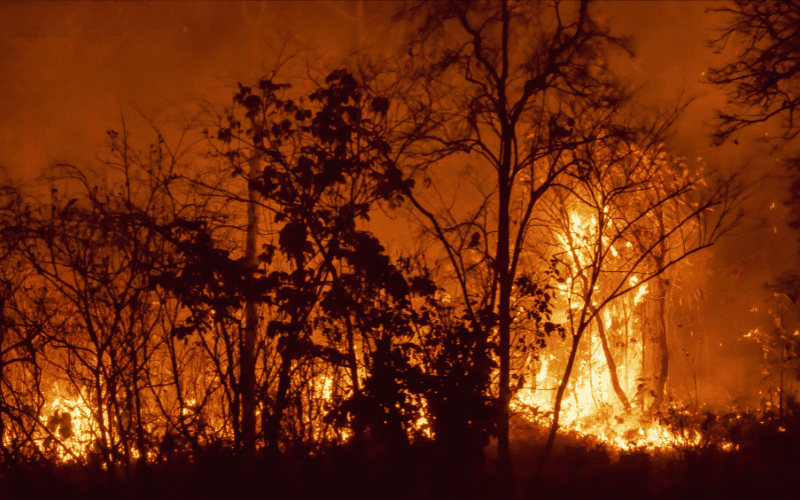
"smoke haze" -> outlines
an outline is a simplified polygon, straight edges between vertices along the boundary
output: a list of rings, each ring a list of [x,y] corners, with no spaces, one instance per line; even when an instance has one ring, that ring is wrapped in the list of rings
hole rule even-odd
[[[188,109],[203,98],[215,104],[227,104],[236,82],[255,80],[274,60],[282,38],[290,34],[299,45],[310,47],[316,61],[335,61],[364,46],[381,57],[390,57],[398,47],[404,28],[391,22],[395,2],[205,2],[13,2],[0,7],[0,165],[16,178],[32,179],[55,160],[90,166],[109,129],[119,128],[121,113],[159,118]],[[773,172],[785,157],[756,140],[770,129],[753,129],[738,140],[740,144],[709,148],[713,109],[724,104],[724,93],[701,83],[704,71],[732,54],[714,55],[705,43],[723,19],[705,11],[721,2],[600,2],[596,8],[613,33],[632,36],[637,54],[632,60],[617,55],[618,71],[642,86],[641,109],[653,111],[683,94],[697,98],[689,107],[670,143],[676,154],[725,169],[748,165],[753,172]],[[785,185],[773,184],[755,194],[749,209],[754,218],[763,220],[761,229],[730,238],[692,261],[695,271],[683,281],[684,293],[702,289],[701,315],[707,337],[702,352],[704,369],[699,372],[704,397],[720,405],[740,398],[731,388],[755,389],[760,350],[744,345],[740,339],[753,325],[752,307],[763,308],[771,296],[762,285],[797,265],[797,235],[786,226]],[[685,398],[689,374],[679,356],[673,354],[673,393]],[[676,350],[687,335],[676,333]]]

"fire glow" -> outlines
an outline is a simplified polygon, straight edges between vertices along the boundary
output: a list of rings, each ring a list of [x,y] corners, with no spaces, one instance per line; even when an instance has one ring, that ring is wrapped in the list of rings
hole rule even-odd
[[[643,356],[645,341],[642,326],[647,313],[648,283],[641,283],[639,276],[631,275],[627,282],[631,290],[602,309],[584,337],[562,406],[561,431],[587,437],[620,450],[639,449],[667,449],[700,443],[699,433],[678,436],[646,409],[649,378],[644,369]],[[56,384],[40,416],[43,431],[39,441],[45,449],[58,448],[57,459],[67,462],[85,459],[101,436],[96,414],[89,403],[88,394],[81,393],[80,397],[67,397]],[[564,371],[570,340],[569,336],[564,340],[552,338],[545,349],[529,355],[518,374],[530,382],[519,388],[511,402],[511,407],[517,416],[534,425],[547,426],[551,420],[555,393]],[[316,377],[306,396],[303,419],[312,430],[312,439],[319,442],[335,438],[346,441],[353,436],[347,428],[337,431],[314,420],[324,418],[324,411],[315,413],[314,408],[323,408],[334,399],[334,378],[324,373]],[[587,266],[592,256],[587,249],[596,235],[597,224],[574,213],[569,216],[570,228],[557,236],[563,251],[574,259],[574,265]],[[557,284],[556,321],[564,323],[584,305],[571,278]],[[629,403],[628,409],[615,392],[600,330],[602,326],[621,388]],[[179,420],[201,419],[196,399],[186,399],[179,410]],[[204,407],[203,424],[224,432],[226,423]],[[423,415],[417,419],[415,428],[431,438],[426,403],[422,400]],[[631,243],[627,242],[618,250],[611,246],[614,258],[631,249]],[[366,376],[362,359],[359,363],[359,378],[362,384]],[[442,292],[438,299],[448,303],[450,297]],[[104,415],[104,426],[109,427],[108,415]],[[350,397],[351,390],[340,396]]]
[[[643,355],[646,343],[642,325],[646,317],[649,286],[633,273],[627,280],[630,291],[612,301],[599,311],[583,339],[562,406],[560,424],[562,431],[588,437],[617,449],[667,449],[700,443],[700,434],[679,436],[661,424],[647,407],[652,382],[645,370]],[[86,460],[103,436],[98,415],[85,388],[77,397],[68,397],[56,383],[38,419],[41,423],[38,441],[44,449],[52,450],[59,461]],[[550,424],[556,390],[563,375],[571,340],[569,334],[565,339],[551,338],[545,348],[529,354],[516,374],[529,382],[520,386],[511,402],[511,409],[517,416],[534,425],[545,426]],[[324,371],[315,377],[309,389],[304,392],[302,421],[310,429],[312,441],[319,442],[334,439],[344,443],[352,437],[352,430],[324,424],[326,409],[336,397],[345,398],[352,396],[352,387],[337,396],[333,374]],[[566,261],[575,268],[592,266],[592,242],[598,239],[596,219],[575,209],[568,216],[569,226],[555,235]],[[213,429],[216,434],[229,434],[223,412],[206,403],[198,405],[197,399],[186,398],[174,415],[179,423]],[[582,296],[581,284],[569,277],[556,284],[554,321],[565,324],[582,309],[593,310],[596,303],[586,308]],[[431,434],[426,401],[422,399],[423,415],[416,419],[415,430],[430,438]],[[620,259],[633,249],[630,241],[609,246],[611,258]],[[615,390],[608,362],[610,356],[615,362],[614,368],[625,402]],[[366,376],[363,355],[359,355],[359,384],[363,385]],[[155,435],[166,435],[162,423],[149,430]],[[109,430],[112,426],[107,411],[102,414],[102,424]],[[437,300],[448,304],[451,298],[444,292],[437,292]],[[205,386],[212,387],[217,379],[208,371]],[[133,458],[139,457],[137,450],[131,450]],[[601,241],[608,246],[609,240],[603,236]]]
[[[648,283],[640,283],[640,278],[634,275],[629,278],[631,292],[616,299],[603,309],[584,339],[575,370],[568,384],[567,394],[562,405],[561,427],[582,436],[592,436],[595,440],[623,450],[634,448],[657,449],[668,449],[676,446],[676,434],[660,424],[645,408],[648,375],[644,373],[643,352],[645,341],[642,326],[645,315],[644,301],[648,293]],[[531,364],[534,368],[528,379],[533,383],[520,389],[512,401],[512,408],[528,421],[547,426],[551,420],[555,394],[563,373],[570,342],[569,338],[561,341],[554,338],[544,351],[537,353],[538,360]],[[557,236],[565,253],[572,256],[576,265],[585,266],[590,263],[590,253],[582,250],[590,247],[592,238],[596,238],[596,221],[573,212],[569,217],[570,225],[568,230]],[[583,307],[582,301],[571,296],[574,285],[570,278],[557,285],[561,305],[557,320],[567,323],[570,312]],[[605,346],[615,363],[615,369],[622,391],[630,402],[627,409],[614,390],[603,343],[598,329],[601,325],[611,347]],[[695,433],[685,444],[697,444],[701,437]],[[618,257],[620,252],[611,246],[613,256]],[[631,249],[631,243],[627,241],[625,248]]]

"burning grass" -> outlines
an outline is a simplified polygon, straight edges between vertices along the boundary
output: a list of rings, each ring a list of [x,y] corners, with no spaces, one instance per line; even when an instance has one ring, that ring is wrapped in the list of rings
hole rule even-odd
[[[515,419],[512,455],[516,478],[514,498],[605,498],[628,499],[707,498],[781,498],[800,487],[796,471],[800,465],[800,420],[793,412],[781,418],[771,412],[693,414],[679,408],[665,415],[662,424],[673,436],[673,447],[652,448],[632,441],[626,448],[614,447],[607,439],[584,432],[566,430],[560,437],[545,468],[539,473],[537,466],[546,429],[519,418]],[[0,479],[0,498],[128,498],[215,499],[260,491],[265,496],[283,495],[298,498],[327,498],[332,495],[353,498],[431,499],[448,498],[501,498],[500,476],[490,445],[484,470],[464,478],[450,468],[440,451],[428,441],[390,451],[383,442],[368,442],[362,456],[348,445],[327,448],[313,456],[299,454],[286,456],[277,470],[270,470],[262,458],[247,462],[227,448],[207,449],[195,457],[177,456],[170,461],[137,468],[127,475],[120,469],[114,474],[93,465],[55,464],[49,462],[3,463]],[[684,436],[699,436],[690,440],[680,445]]]

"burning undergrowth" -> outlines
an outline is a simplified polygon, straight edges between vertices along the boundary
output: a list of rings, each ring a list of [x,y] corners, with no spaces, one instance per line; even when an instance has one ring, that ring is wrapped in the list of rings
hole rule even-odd
[[[550,103],[535,78],[525,83],[513,123],[496,128],[494,118],[478,118],[499,101],[481,94],[471,101],[465,127],[454,127],[440,137],[447,144],[458,130],[480,143],[481,132],[502,131],[503,156],[491,154],[494,139],[480,148],[452,142],[443,151],[423,153],[461,100],[441,103],[447,111],[405,153],[391,117],[437,107],[428,89],[406,90],[409,98],[391,100],[346,70],[334,70],[308,96],[269,76],[237,90],[230,108],[211,117],[214,130],[198,132],[203,148],[186,165],[160,134],[145,151],[131,147],[127,133],[111,131],[106,170],[96,180],[68,164],[50,170],[38,198],[9,188],[3,203],[0,248],[0,450],[10,492],[14,468],[88,470],[97,491],[143,484],[137,495],[161,485],[173,496],[221,498],[226,494],[206,476],[229,473],[238,489],[262,472],[275,495],[313,491],[319,497],[330,484],[368,494],[392,484],[398,498],[485,496],[512,476],[508,450],[509,422],[513,422],[518,465],[538,454],[538,475],[556,474],[555,486],[582,468],[595,486],[635,473],[635,490],[665,471],[656,461],[679,467],[718,453],[739,457],[781,435],[796,444],[795,410],[785,380],[796,354],[784,313],[772,318],[777,330],[753,330],[774,370],[763,411],[703,412],[698,373],[707,342],[690,291],[691,258],[737,225],[742,181],[668,154],[661,138],[673,119],[634,123],[618,105],[625,99],[611,86],[602,100],[591,89],[586,100],[565,96]],[[470,200],[441,207],[426,193],[439,158],[461,153],[499,176],[500,188]],[[382,208],[400,213],[399,207],[414,208],[430,248],[393,257],[368,228],[369,217]],[[487,466],[487,451],[496,439],[498,462]],[[598,72],[584,68],[577,73],[595,79]],[[541,91],[541,103],[524,102]],[[768,404],[777,394],[778,414]]]
[[[6,355],[14,355],[4,367],[3,446],[10,460],[41,459],[132,470],[142,463],[165,463],[177,457],[199,455],[210,449],[229,449],[254,456],[305,454],[316,456],[336,447],[359,447],[370,441],[402,446],[431,442],[456,454],[478,454],[497,431],[499,382],[498,317],[490,307],[471,313],[439,285],[421,259],[390,260],[374,236],[356,231],[339,263],[348,273],[332,274],[328,281],[313,281],[302,255],[287,256],[280,264],[267,264],[277,251],[267,243],[258,285],[263,287],[258,313],[268,321],[252,333],[250,407],[244,404],[243,355],[248,326],[245,295],[229,297],[247,282],[240,254],[221,249],[223,229],[211,230],[202,222],[177,219],[164,223],[125,212],[125,201],[87,197],[78,203],[53,191],[48,215],[31,212],[14,253],[16,288],[7,294]],[[679,335],[675,326],[692,306],[684,289],[688,263],[672,255],[671,241],[663,235],[691,219],[691,202],[653,204],[639,189],[615,204],[590,198],[590,185],[579,178],[569,193],[547,200],[540,246],[522,252],[527,268],[513,283],[511,302],[511,409],[517,422],[540,434],[548,425],[551,445],[555,432],[618,452],[738,446],[733,417],[700,415],[696,389],[693,404],[681,405],[670,372]],[[692,192],[693,174],[687,166],[664,155],[649,156],[629,145],[615,164],[604,149],[594,154],[614,165],[604,171],[609,190],[623,173],[638,182],[662,176],[647,188],[657,201],[673,188]],[[101,192],[79,173],[66,171],[67,180],[84,182],[87,193]],[[770,352],[780,350],[754,329]],[[254,419],[246,431],[243,415],[249,411]],[[291,231],[277,235],[288,246]],[[151,204],[166,203],[156,191]],[[319,261],[319,273],[330,267]]]

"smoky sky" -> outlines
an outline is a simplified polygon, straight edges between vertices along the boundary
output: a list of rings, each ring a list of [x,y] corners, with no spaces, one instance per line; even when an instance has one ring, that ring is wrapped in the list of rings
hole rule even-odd
[[[16,174],[28,176],[40,170],[53,157],[82,157],[102,140],[106,129],[118,125],[121,109],[129,111],[132,106],[153,117],[169,108],[203,98],[225,102],[235,81],[256,79],[273,58],[282,37],[290,36],[299,44],[311,47],[316,57],[335,61],[360,45],[383,57],[390,56],[399,44],[402,30],[391,18],[396,2],[322,2],[5,2],[0,11],[0,162]],[[597,15],[616,34],[632,37],[637,55],[632,59],[619,56],[619,72],[642,87],[641,100],[653,109],[677,98],[680,91],[700,98],[690,107],[679,128],[674,146],[683,154],[705,153],[708,158],[728,162],[742,158],[741,152],[726,148],[708,149],[708,121],[714,107],[723,104],[724,94],[701,83],[703,70],[720,60],[705,45],[720,17],[705,12],[721,2],[638,2],[606,1],[595,4]]]
[[[32,179],[54,160],[90,166],[105,138],[105,130],[119,128],[121,114],[142,113],[154,119],[202,100],[222,104],[229,103],[236,81],[255,81],[273,61],[283,39],[291,37],[298,46],[309,46],[317,61],[332,63],[362,47],[378,57],[390,57],[398,49],[404,29],[391,19],[398,2],[4,2],[0,8],[0,165],[16,178]],[[735,55],[733,47],[716,56],[706,43],[725,19],[706,10],[724,2],[603,1],[594,5],[599,18],[614,34],[632,37],[636,56],[614,55],[613,63],[622,75],[641,87],[639,106],[643,113],[653,112],[682,96],[695,98],[676,128],[669,145],[675,153],[725,170],[747,165],[755,171],[776,169],[787,152],[773,152],[758,139],[771,130],[763,127],[743,134],[737,146],[709,147],[710,120],[716,107],[724,105],[724,92],[703,83],[703,73],[710,65],[719,65]],[[786,227],[785,186],[773,184],[754,195],[749,209],[762,228],[723,240],[712,252],[696,259],[697,265],[707,265],[715,282],[713,286],[699,279],[690,286],[705,287],[709,294],[709,325],[725,343],[741,335],[747,323],[747,310],[769,298],[762,284],[797,264],[796,235]],[[739,297],[725,302],[724,292]]]
[[[53,159],[81,162],[93,159],[92,149],[102,142],[105,130],[119,126],[121,110],[130,113],[133,107],[152,118],[172,108],[203,98],[216,102],[230,102],[229,87],[239,80],[248,81],[258,77],[280,46],[281,37],[292,36],[298,44],[310,46],[320,58],[333,58],[355,48],[358,31],[354,21],[356,5],[330,2],[79,2],[3,3],[0,12],[0,163],[15,176],[32,177]],[[393,10],[393,3],[381,2],[362,6],[365,27],[360,34],[374,44],[379,41]]]

